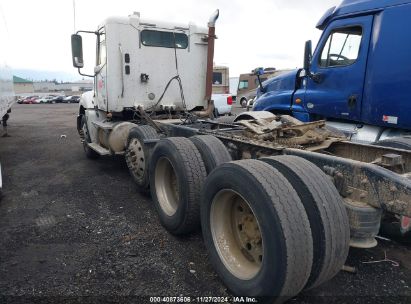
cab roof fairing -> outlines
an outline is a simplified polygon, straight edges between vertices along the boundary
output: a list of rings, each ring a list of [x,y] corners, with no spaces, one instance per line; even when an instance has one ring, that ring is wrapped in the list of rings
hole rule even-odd
[[[189,24],[179,23],[174,23],[155,20],[149,19],[141,19],[138,15],[134,14],[127,17],[109,17],[102,22],[99,26],[98,29],[104,28],[106,25],[113,24],[117,24],[130,25],[136,28],[138,28],[142,26],[147,28],[171,30],[177,30],[181,31],[182,30],[189,31],[194,34],[207,34],[208,31],[206,27],[199,26],[192,22],[187,23]]]
[[[411,0],[343,0],[339,6],[328,9],[324,15],[320,19],[315,28],[322,30],[328,25],[330,21],[336,19],[359,14],[363,14],[368,12],[379,11],[383,9],[388,7],[406,4],[411,3]]]

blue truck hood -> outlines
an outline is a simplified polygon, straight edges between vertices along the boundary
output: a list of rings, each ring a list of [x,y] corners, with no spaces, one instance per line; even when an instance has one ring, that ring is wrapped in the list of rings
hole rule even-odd
[[[259,87],[257,91],[257,96],[256,100],[261,96],[267,93],[269,93],[275,91],[294,90],[295,86],[295,80],[299,69],[296,69],[289,72],[280,75],[269,79],[264,82],[263,81],[264,93],[262,92],[261,91]]]
[[[258,88],[256,98],[253,104],[253,110],[256,111],[263,111],[261,110],[269,111],[275,108],[285,110],[289,110],[291,103],[291,99],[296,87],[296,77],[300,70],[296,69],[291,71],[269,79],[263,83],[264,91],[263,93],[260,88]]]

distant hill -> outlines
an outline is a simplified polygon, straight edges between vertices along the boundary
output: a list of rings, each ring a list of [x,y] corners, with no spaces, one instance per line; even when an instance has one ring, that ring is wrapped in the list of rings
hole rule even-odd
[[[55,80],[58,82],[73,82],[81,80],[82,78],[78,73],[74,72],[72,73],[60,71],[44,71],[40,70],[22,69],[13,69],[13,75],[27,79],[33,81],[44,81],[46,80],[51,81]]]

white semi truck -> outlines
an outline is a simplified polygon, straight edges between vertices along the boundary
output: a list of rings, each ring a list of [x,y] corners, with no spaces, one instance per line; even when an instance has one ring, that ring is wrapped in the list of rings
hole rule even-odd
[[[137,188],[142,192],[150,193],[162,225],[172,234],[179,235],[190,233],[201,227],[210,262],[224,283],[234,294],[261,297],[266,300],[280,302],[297,295],[300,291],[318,286],[336,275],[344,265],[349,247],[368,248],[375,246],[381,218],[384,213],[411,216],[411,151],[349,142],[337,132],[326,127],[324,121],[303,123],[287,115],[276,116],[268,112],[247,112],[231,120],[213,119],[212,83],[215,25],[218,15],[218,11],[209,18],[208,29],[192,24],[177,24],[143,19],[138,12],[123,18],[109,18],[94,31],[80,31],[71,36],[73,65],[80,70],[84,66],[81,33],[94,35],[96,42],[97,53],[94,71],[94,91],[86,93],[80,99],[77,126],[87,158],[97,158],[102,155],[124,155]]]

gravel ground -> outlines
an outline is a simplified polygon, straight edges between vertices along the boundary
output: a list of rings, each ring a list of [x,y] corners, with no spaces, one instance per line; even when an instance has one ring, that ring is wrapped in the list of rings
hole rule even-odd
[[[77,105],[56,104],[52,105],[15,105],[9,122],[9,138],[0,138],[0,156],[3,172],[3,198],[0,203],[0,302],[83,302],[87,301],[106,302],[148,302],[150,298],[140,298],[136,296],[231,296],[208,263],[206,251],[200,233],[184,237],[173,237],[160,226],[151,198],[138,194],[129,175],[124,159],[104,157],[94,161],[85,158],[75,126]],[[365,250],[351,250],[347,264],[358,268],[357,274],[341,272],[332,280],[318,288],[304,292],[289,303],[377,303],[411,303],[411,247],[383,240],[376,248]],[[384,253],[395,262],[362,263],[384,259]]]

